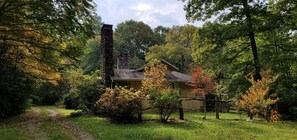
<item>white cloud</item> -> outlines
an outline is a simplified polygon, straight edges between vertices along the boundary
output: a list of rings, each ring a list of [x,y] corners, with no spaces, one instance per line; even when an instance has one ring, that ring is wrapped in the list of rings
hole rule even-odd
[[[151,5],[149,4],[144,3],[140,3],[135,6],[131,6],[130,8],[137,11],[147,11],[151,10]]]
[[[183,25],[188,23],[185,17],[185,12],[183,9],[184,2],[183,4],[181,1],[173,0],[131,0],[127,1],[119,0],[95,0],[98,6],[97,9],[98,13],[102,18],[103,22],[115,25],[115,26],[120,23],[132,19],[138,21],[142,21],[147,24],[154,28],[159,25],[170,27],[174,25]],[[201,22],[193,24],[195,25],[202,26]]]

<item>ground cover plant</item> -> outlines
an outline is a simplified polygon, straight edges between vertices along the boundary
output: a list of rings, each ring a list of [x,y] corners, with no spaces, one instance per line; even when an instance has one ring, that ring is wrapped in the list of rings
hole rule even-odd
[[[75,139],[79,138],[100,139],[138,139],[142,140],[153,139],[189,140],[210,139],[226,139],[230,140],[245,139],[259,139],[284,140],[295,139],[297,136],[297,123],[292,121],[285,121],[270,123],[260,118],[255,117],[253,122],[247,122],[245,114],[241,116],[235,113],[221,113],[220,120],[215,119],[215,112],[207,112],[208,119],[203,120],[204,112],[185,112],[185,120],[178,120],[178,113],[173,113],[172,117],[170,117],[176,121],[169,123],[158,123],[159,115],[154,113],[143,113],[143,123],[131,124],[119,124],[110,122],[105,118],[92,116],[66,117],[76,110],[67,110],[62,108],[50,107],[34,107],[24,115],[0,122],[0,140],[15,139]],[[37,123],[30,123],[34,120],[37,120]]]

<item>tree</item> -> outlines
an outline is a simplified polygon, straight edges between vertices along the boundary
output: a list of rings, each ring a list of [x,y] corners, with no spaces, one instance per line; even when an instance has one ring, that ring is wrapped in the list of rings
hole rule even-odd
[[[249,38],[250,46],[252,51],[253,57],[253,61],[255,72],[254,77],[257,81],[261,79],[260,70],[261,72],[260,62],[258,54],[258,49],[256,44],[255,33],[260,32],[264,30],[268,30],[276,27],[270,27],[267,25],[267,21],[269,22],[268,16],[273,15],[270,6],[274,4],[273,1],[265,2],[260,1],[244,0],[236,0],[231,2],[227,0],[219,1],[214,1],[192,0],[194,1],[189,1],[185,7],[187,13],[186,15],[189,20],[207,20],[213,16],[217,16],[218,21],[224,24],[230,24],[234,26],[228,30],[235,32],[240,32],[233,34],[237,36],[232,36],[232,38],[247,37]]]
[[[101,44],[100,31],[101,27],[103,24],[100,16],[95,15],[94,18],[94,27],[95,37],[87,40],[83,51],[84,53],[80,59],[80,66],[84,71],[84,73],[89,74],[96,71],[96,70],[100,69],[101,60],[100,59],[100,42]]]
[[[169,84],[166,80],[165,78],[167,67],[159,61],[155,59],[150,62],[148,66],[145,67],[144,80],[142,80],[142,87],[141,89],[144,94],[149,95],[149,91],[152,90],[159,92],[164,89],[168,88]]]
[[[295,1],[216,1],[205,1],[195,0],[188,3],[185,8],[189,20],[204,20],[208,19],[212,16],[218,18],[213,22],[207,22],[202,28],[198,29],[195,39],[195,44],[192,55],[196,64],[205,66],[214,76],[214,80],[218,81],[218,90],[223,93],[227,93],[232,97],[237,96],[248,89],[252,84],[245,78],[249,73],[253,73],[255,79],[257,79],[255,73],[259,73],[256,67],[255,57],[253,53],[253,49],[251,43],[251,35],[250,31],[254,31],[257,50],[260,65],[260,69],[271,69],[272,74],[279,74],[280,76],[273,84],[271,88],[280,98],[278,104],[279,110],[283,118],[294,119],[297,115],[296,107],[294,103],[297,99],[296,79],[296,54],[296,24],[297,7]],[[245,10],[242,2],[247,2],[250,14],[250,18],[253,28],[248,28],[247,7]],[[203,7],[198,6],[204,4]]]
[[[157,25],[156,29],[155,27],[153,31],[155,35],[156,45],[164,45],[166,43],[165,38],[166,40],[166,36],[168,32],[170,29],[171,28],[161,26],[160,24],[158,27]]]
[[[6,96],[12,99],[8,99],[1,98],[1,103],[4,99],[7,106],[6,110],[23,110],[24,106],[18,104],[25,104],[29,96],[24,96],[20,93],[26,93],[31,94],[35,84],[32,84],[32,81],[37,82],[49,82],[53,84],[57,84],[57,80],[61,78],[59,71],[59,67],[64,63],[65,65],[65,60],[73,61],[77,60],[82,51],[82,46],[88,38],[94,35],[93,28],[94,28],[93,23],[94,7],[92,1],[87,0],[77,1],[41,1],[19,0],[14,1],[6,0],[2,0],[0,3],[0,57],[1,67],[0,75],[1,79],[6,77],[17,77],[20,79],[13,82],[2,80],[0,84],[2,89],[1,96]],[[9,113],[2,115],[7,117],[21,113],[21,111],[17,111],[13,113]],[[13,91],[9,89],[16,89],[19,91]],[[15,106],[10,106],[7,104],[15,104]]]
[[[101,63],[100,56],[100,49],[99,47],[101,42],[99,41],[101,40],[100,36],[96,36],[95,38],[90,39],[87,41],[85,50],[84,54],[81,59],[81,66],[85,73],[88,74],[97,70],[100,69],[100,61]]]
[[[276,103],[279,99],[280,98],[271,99],[273,98],[267,98],[269,91],[269,86],[267,86],[273,82],[271,78],[270,77],[264,77],[260,80],[256,81],[252,76],[249,80],[252,84],[252,86],[247,90],[246,94],[242,94],[241,97],[236,104],[238,109],[245,109],[248,113],[249,120],[253,120],[253,116],[256,114],[262,115],[268,122],[270,119],[270,115],[269,111],[271,111],[270,105],[271,107],[271,105]],[[267,76],[267,72],[266,71],[266,76]],[[271,112],[274,113],[275,115],[275,112]]]
[[[168,120],[172,112],[179,108],[181,108],[182,103],[182,99],[180,98],[179,91],[172,89],[169,88],[169,84],[166,80],[165,78],[167,67],[159,61],[155,59],[151,61],[149,65],[145,67],[145,71],[144,75],[145,79],[142,82],[142,91],[145,95],[149,95],[149,98],[151,103],[154,108],[158,109],[158,110],[160,114],[160,121],[165,124]]]
[[[175,26],[170,29],[166,35],[166,44],[162,45],[157,45],[153,46],[150,48],[148,54],[147,52],[146,60],[149,61],[152,59],[164,59],[176,65],[181,71],[182,72],[188,72],[188,67],[191,62],[192,62],[191,51],[193,45],[194,35],[197,28],[195,26],[191,25],[186,25],[182,26]]]
[[[134,65],[134,63],[129,63],[131,64],[130,68],[138,68],[138,67],[143,65],[144,63],[145,54],[148,50],[149,47],[155,44],[154,32],[153,31],[148,25],[142,22],[132,21],[134,20],[128,20],[117,25],[117,26],[114,33],[115,47],[115,55],[116,55],[120,52],[128,52],[131,59],[133,58],[135,62],[138,62],[143,59],[142,64]]]
[[[192,86],[193,86],[192,94],[198,94],[204,98],[204,105],[205,119],[206,117],[206,100],[205,95],[215,91],[215,85],[214,81],[210,78],[210,76],[204,73],[203,74],[203,69],[202,67],[198,67],[194,69],[192,73],[192,77],[194,80],[194,82],[189,84]]]

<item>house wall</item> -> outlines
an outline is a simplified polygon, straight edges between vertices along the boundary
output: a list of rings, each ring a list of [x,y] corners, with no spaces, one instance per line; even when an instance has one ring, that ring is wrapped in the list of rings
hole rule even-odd
[[[184,83],[178,82],[176,83],[175,84],[175,89],[178,89],[180,92],[181,96],[183,99],[183,109],[186,111],[199,111],[203,109],[203,103],[202,101],[194,100],[188,100],[190,99],[197,98],[201,98],[201,96],[197,96],[197,95],[191,93],[193,88],[190,86]]]
[[[141,84],[142,86],[141,81],[128,81],[128,87],[133,88],[136,90],[140,90],[141,88]]]
[[[202,101],[194,100],[190,100],[188,99],[197,98],[201,98],[201,97],[191,93],[192,89],[192,87],[184,83],[178,82],[173,82],[175,83],[171,83],[174,88],[180,91],[180,94],[183,100],[183,103],[182,103],[184,111],[199,111],[203,109],[203,103]],[[128,87],[130,88],[134,88],[136,90],[140,90],[141,88],[141,81],[126,81]]]

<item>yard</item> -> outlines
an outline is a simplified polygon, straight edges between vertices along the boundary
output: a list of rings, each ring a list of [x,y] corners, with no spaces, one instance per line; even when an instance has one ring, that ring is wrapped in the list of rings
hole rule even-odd
[[[288,140],[297,138],[297,122],[285,121],[274,123],[270,123],[260,120],[259,119],[253,122],[248,122],[237,114],[233,113],[223,113],[220,120],[215,120],[215,113],[207,113],[207,120],[202,120],[203,114],[202,112],[197,112],[185,113],[186,121],[178,121],[178,114],[174,114],[172,118],[176,119],[170,123],[164,124],[157,122],[158,118],[158,114],[146,113],[144,116],[145,121],[143,123],[129,124],[118,124],[112,123],[104,118],[90,116],[74,117],[66,117],[75,110],[69,110],[48,106],[46,107],[34,107],[23,115],[7,120],[0,121],[0,139],[6,140],[15,139],[53,139],[51,140],[62,139],[134,139],[185,139],[189,140],[194,139],[246,139],[281,139]]]

